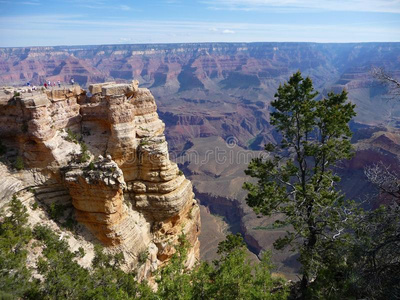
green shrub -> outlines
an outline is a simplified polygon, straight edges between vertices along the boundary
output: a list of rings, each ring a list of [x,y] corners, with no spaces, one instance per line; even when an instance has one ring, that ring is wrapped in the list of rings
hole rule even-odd
[[[34,202],[31,207],[33,209],[31,210],[36,210],[38,207],[38,202]]]
[[[80,162],[83,163],[87,162],[90,158],[90,156],[87,145],[83,142],[81,142],[80,145],[81,149]]]
[[[76,144],[78,144],[78,143],[81,138],[81,136],[80,135],[75,133],[70,129],[69,128],[65,131],[67,132],[67,137],[65,139],[70,142],[72,142]]]
[[[265,255],[258,266],[253,266],[246,257],[245,247],[242,239],[238,236],[228,236],[226,241],[219,246],[220,259],[212,265],[204,263],[189,271],[185,266],[189,244],[184,235],[179,237],[179,243],[176,247],[176,252],[171,258],[169,263],[157,271],[155,279],[158,284],[158,290],[153,292],[146,282],[139,283],[135,280],[136,272],[123,272],[120,267],[125,261],[122,253],[112,255],[104,252],[101,246],[95,245],[94,249],[95,255],[90,268],[84,268],[77,263],[77,259],[85,256],[85,250],[81,247],[76,251],[72,252],[69,248],[67,241],[63,239],[50,228],[42,225],[35,225],[33,232],[27,227],[28,215],[25,206],[14,195],[10,207],[11,216],[0,218],[0,299],[149,299],[283,299],[287,298],[286,287],[282,280],[271,278],[271,272],[270,255]],[[26,267],[28,254],[26,247],[33,236],[36,240],[31,247],[43,246],[42,256],[38,257],[36,271],[43,277],[40,281],[32,278],[31,270]],[[149,255],[148,251],[144,251],[139,254],[139,260],[142,264],[147,260]]]
[[[55,203],[54,202],[50,204],[48,211],[50,218],[56,221],[64,215],[65,210],[65,206],[57,203]]]
[[[27,210],[20,200],[14,195],[10,203],[9,210],[10,215],[6,216],[3,213],[0,219],[0,299],[35,299],[38,281],[33,279],[31,275],[31,270],[27,268],[27,245],[32,237],[32,231],[27,227],[28,217]]]
[[[24,162],[22,157],[18,156],[16,159],[15,164],[14,162],[14,166],[17,170],[21,170],[24,169]]]
[[[77,221],[70,215],[66,220],[66,222],[62,225],[66,228],[71,231],[74,231],[76,224],[77,226]]]
[[[85,255],[85,251],[84,248],[80,247],[79,246],[78,251],[76,251],[77,256],[81,257],[82,259]]]
[[[143,251],[139,253],[138,259],[138,263],[141,265],[145,263],[148,258],[149,254],[148,251]]]

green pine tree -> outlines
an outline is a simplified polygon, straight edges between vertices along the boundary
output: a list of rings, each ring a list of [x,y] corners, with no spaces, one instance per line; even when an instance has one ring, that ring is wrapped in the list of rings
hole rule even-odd
[[[31,278],[31,271],[27,266],[27,254],[28,256],[27,246],[32,237],[32,232],[27,226],[28,216],[26,208],[18,198],[14,194],[9,206],[9,215],[3,218],[3,220],[0,224],[0,299],[36,298],[38,291],[38,284],[37,280]]]
[[[272,104],[271,122],[283,137],[278,146],[269,145],[265,147],[270,157],[253,159],[245,173],[258,179],[257,183],[245,183],[244,188],[248,191],[247,202],[256,212],[264,215],[279,214],[283,216],[276,225],[287,225],[287,234],[275,242],[275,246],[278,250],[289,245],[300,254],[299,260],[302,265],[302,275],[300,293],[300,298],[311,298],[311,282],[317,282],[322,277],[321,272],[326,269],[326,264],[342,263],[333,250],[341,243],[345,243],[347,236],[344,230],[343,223],[348,216],[343,195],[335,187],[340,178],[334,174],[332,167],[340,160],[350,158],[352,154],[350,140],[351,133],[348,123],[355,114],[353,104],[347,102],[347,94],[344,90],[341,94],[329,93],[327,98],[317,100],[318,93],[314,90],[311,79],[302,77],[301,73],[297,72],[284,85],[279,87]]]

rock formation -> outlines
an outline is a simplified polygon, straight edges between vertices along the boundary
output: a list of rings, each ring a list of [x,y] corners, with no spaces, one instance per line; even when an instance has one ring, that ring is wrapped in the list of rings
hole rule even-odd
[[[41,185],[55,181],[61,190],[67,191],[74,207],[76,219],[87,227],[95,237],[112,252],[123,251],[127,262],[134,266],[142,252],[147,252],[148,261],[140,268],[139,277],[147,277],[172,256],[181,234],[185,234],[191,245],[187,262],[189,267],[195,263],[199,256],[199,242],[200,220],[199,207],[194,197],[191,184],[175,164],[169,160],[168,148],[164,135],[164,123],[158,118],[156,102],[149,90],[138,87],[138,82],[134,81],[130,84],[117,84],[113,82],[91,85],[88,92],[77,86],[39,90],[3,88],[0,92],[0,139],[8,150],[3,159],[6,164],[18,159],[23,161],[25,166],[37,174],[46,174],[47,178]],[[18,187],[25,187],[18,181],[9,180],[1,186],[3,190],[0,194],[9,197],[7,190],[18,192]]]

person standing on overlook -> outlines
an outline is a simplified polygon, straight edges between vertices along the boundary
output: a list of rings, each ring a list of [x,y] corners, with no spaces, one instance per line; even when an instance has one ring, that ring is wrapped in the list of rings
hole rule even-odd
[[[75,85],[73,84],[75,83],[73,78],[71,78],[71,85]]]

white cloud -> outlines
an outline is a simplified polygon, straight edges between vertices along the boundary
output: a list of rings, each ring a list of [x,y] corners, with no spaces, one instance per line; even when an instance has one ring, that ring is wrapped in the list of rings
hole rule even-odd
[[[299,9],[309,11],[345,11],[368,12],[377,12],[400,13],[400,0],[211,0],[202,0],[201,2],[208,5],[208,9],[221,10],[237,10],[250,11],[263,9],[268,10],[272,10],[295,11]]]
[[[35,16],[6,16],[0,17],[0,47],[23,46],[81,45],[131,43],[177,43],[186,42],[190,43],[201,42],[260,42],[264,41],[281,42],[378,42],[399,41],[400,33],[399,22],[385,24],[385,22],[370,24],[311,24],[307,25],[295,24],[270,24],[237,22],[177,21],[143,20],[139,22],[120,18],[97,19],[79,15],[37,15]]]
[[[113,5],[109,2],[102,0],[87,0],[83,2],[84,1],[78,0],[67,0],[67,2],[68,2],[79,7],[88,8],[92,10],[96,9],[97,10],[115,10],[130,11],[134,10],[135,11],[139,11],[135,9],[134,9],[130,6],[122,4],[120,5],[115,4]]]
[[[14,5],[41,5],[40,2],[36,1],[37,0],[27,1],[15,1],[1,0],[0,3],[1,4],[10,4],[12,3]]]
[[[127,43],[132,42],[132,38],[121,37],[120,39],[119,37],[119,42],[122,43]]]
[[[210,31],[216,33],[229,34],[233,34],[236,32],[230,29],[221,29],[214,27],[212,27],[208,29]]]
[[[22,1],[24,2],[20,2],[20,4],[29,5],[40,5],[40,3],[39,2],[29,1]]]
[[[121,10],[127,11],[131,10],[131,7],[130,7],[126,5],[121,5],[119,6]]]

